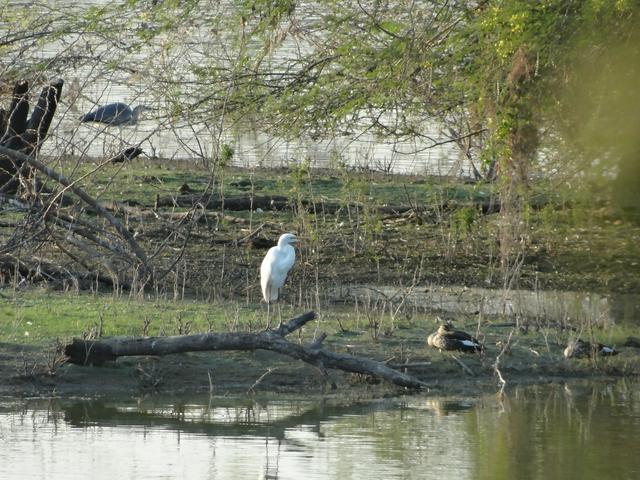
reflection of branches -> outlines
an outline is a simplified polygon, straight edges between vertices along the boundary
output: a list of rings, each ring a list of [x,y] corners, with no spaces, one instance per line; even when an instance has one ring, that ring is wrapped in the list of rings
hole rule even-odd
[[[287,431],[301,426],[312,427],[313,431],[319,432],[322,424],[328,419],[344,416],[366,415],[374,412],[397,408],[395,403],[386,401],[367,403],[358,403],[354,405],[330,405],[323,401],[301,408],[292,409],[292,414],[266,422],[255,418],[256,405],[245,407],[238,407],[237,400],[228,401],[216,399],[214,403],[210,403],[208,409],[202,412],[201,421],[191,420],[193,416],[187,421],[184,417],[185,409],[190,408],[184,405],[175,407],[181,413],[174,413],[142,409],[138,411],[117,408],[101,401],[86,401],[74,403],[63,407],[65,421],[75,426],[84,426],[97,421],[101,424],[127,427],[152,425],[186,432],[225,437],[262,436],[280,439],[285,439]],[[189,398],[189,405],[193,405],[193,399]],[[226,411],[225,415],[220,415],[220,411]],[[269,406],[263,407],[268,410]]]

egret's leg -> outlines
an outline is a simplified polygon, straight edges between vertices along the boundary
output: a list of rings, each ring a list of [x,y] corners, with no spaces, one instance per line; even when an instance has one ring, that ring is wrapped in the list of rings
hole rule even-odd
[[[280,304],[278,301],[277,307],[278,309],[279,321],[278,330],[282,325],[282,317]]]
[[[271,323],[270,322],[270,301],[267,301],[267,325],[266,329],[269,330],[270,328]]]

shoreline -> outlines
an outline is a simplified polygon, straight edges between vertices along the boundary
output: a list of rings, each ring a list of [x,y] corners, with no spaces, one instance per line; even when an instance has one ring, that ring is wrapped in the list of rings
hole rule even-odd
[[[494,368],[497,350],[493,348],[484,355],[457,354],[455,361],[451,354],[425,350],[413,361],[426,363],[419,371],[412,369],[410,373],[429,385],[425,389],[417,390],[406,389],[374,379],[333,370],[329,371],[329,384],[312,366],[269,352],[207,352],[168,355],[163,357],[124,357],[100,367],[62,364],[52,376],[43,371],[44,365],[25,366],[25,358],[46,358],[47,352],[37,346],[11,345],[0,343],[0,398],[137,398],[151,396],[182,396],[203,395],[245,398],[260,396],[302,395],[306,397],[327,396],[347,399],[362,398],[374,399],[409,394],[474,396],[500,392],[500,383]],[[589,359],[565,359],[558,355],[525,355],[525,349],[532,349],[530,341],[523,343],[521,337],[514,341],[518,348],[501,358],[498,368],[506,382],[505,392],[516,386],[591,380],[614,381],[621,378],[640,378],[640,349],[625,346],[617,357]],[[329,348],[338,346],[330,343]]]

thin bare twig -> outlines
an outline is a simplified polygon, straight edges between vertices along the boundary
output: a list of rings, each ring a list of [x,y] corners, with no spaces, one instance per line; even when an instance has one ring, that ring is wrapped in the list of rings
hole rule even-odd
[[[271,367],[258,378],[254,383],[247,391],[247,395],[251,394],[255,394],[255,390],[254,390],[263,380],[268,375],[279,368],[280,367]]]
[[[474,376],[475,375],[473,371],[456,356],[452,354],[451,356],[462,368],[466,373],[472,376]]]
[[[508,337],[501,350],[497,356],[493,365],[494,370],[498,376],[501,386],[498,395],[502,397],[507,383],[502,374],[499,368],[499,365],[502,357],[505,352],[508,351],[514,331],[513,328],[510,332]]]

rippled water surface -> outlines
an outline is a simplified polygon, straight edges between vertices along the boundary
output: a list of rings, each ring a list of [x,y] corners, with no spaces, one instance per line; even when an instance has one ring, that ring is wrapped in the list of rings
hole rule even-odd
[[[217,17],[224,18],[237,2],[222,0],[218,2],[203,2],[203,14],[208,20],[202,24],[191,24],[176,38],[168,40],[162,35],[148,41],[140,50],[111,48],[109,42],[93,39],[89,35],[79,38],[75,31],[31,49],[28,53],[43,62],[68,54],[73,61],[57,61],[58,75],[65,80],[61,101],[42,153],[53,160],[62,155],[74,155],[83,161],[113,155],[129,145],[140,145],[148,155],[168,159],[195,160],[214,157],[220,142],[232,145],[235,153],[230,163],[243,167],[271,166],[280,167],[308,160],[311,166],[319,168],[335,167],[343,163],[351,167],[395,172],[440,175],[472,175],[466,157],[454,143],[449,143],[445,128],[434,123],[421,125],[421,135],[413,141],[379,137],[358,126],[352,135],[341,137],[284,139],[267,133],[259,117],[223,122],[218,118],[172,118],[169,112],[175,109],[175,95],[180,92],[179,106],[186,109],[201,102],[202,94],[196,91],[189,93],[189,85],[200,83],[192,74],[194,66],[208,65],[211,57],[217,56],[222,65],[227,61],[224,54],[237,40],[232,32],[218,36],[211,33],[212,29],[224,31],[226,26]],[[113,102],[124,102],[133,106],[143,104],[153,108],[143,114],[138,124],[119,127],[105,127],[99,124],[80,124],[79,117],[97,107]],[[272,60],[274,68],[295,63],[299,55],[313,49],[308,40],[288,34],[275,52]],[[88,9],[111,3],[105,0],[56,0],[56,7],[69,15],[90,15]],[[296,2],[296,17],[302,30],[313,30],[322,9],[312,2]],[[51,11],[50,2],[28,2],[31,11],[46,17]],[[123,44],[136,39],[135,20],[132,27],[121,32]],[[92,55],[87,56],[88,46],[81,47],[83,41],[90,42]],[[381,118],[383,122],[393,125],[394,119]],[[10,4],[25,4],[23,0],[13,0]],[[166,87],[168,79],[176,87]],[[16,62],[20,61],[19,53],[14,53]]]
[[[0,402],[0,479],[116,478],[157,479],[161,478],[226,479],[263,478],[363,478],[485,478],[489,479],[640,478],[640,384],[620,381],[613,383],[587,383],[530,387],[511,391],[502,402],[491,396],[463,399],[414,396],[348,406],[334,406],[330,402],[299,400],[202,399],[187,402],[156,399],[133,402],[36,400]]]

